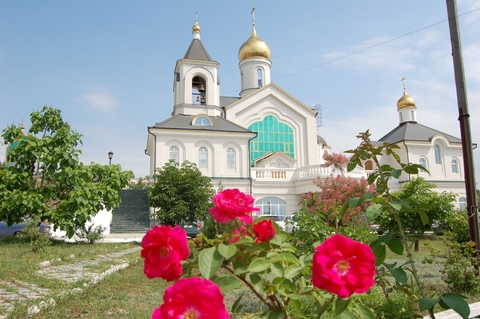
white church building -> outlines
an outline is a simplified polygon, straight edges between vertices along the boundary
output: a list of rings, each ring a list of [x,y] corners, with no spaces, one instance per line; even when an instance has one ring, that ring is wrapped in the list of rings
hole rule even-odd
[[[298,211],[302,193],[319,190],[313,183],[317,176],[326,177],[332,173],[331,168],[321,167],[323,154],[330,149],[324,139],[317,135],[316,110],[306,105],[271,81],[271,51],[267,43],[258,37],[253,19],[251,37],[241,45],[238,53],[240,86],[238,97],[220,96],[219,64],[210,57],[200,38],[200,27],[197,20],[192,29],[193,38],[184,56],[176,62],[174,73],[174,99],[172,116],[148,128],[146,154],[150,156],[150,175],[170,160],[181,162],[187,160],[196,164],[202,173],[211,179],[215,189],[220,184],[225,188],[237,188],[252,195],[256,200],[255,205],[261,209],[261,215],[289,215]],[[461,140],[417,123],[415,100],[405,93],[397,103],[400,120],[400,125],[378,141],[401,146],[399,152],[403,162],[413,162],[423,164],[430,172],[419,174],[437,185],[437,191],[452,191],[465,200],[464,178],[462,168]],[[367,164],[367,170],[357,169],[347,174],[357,178],[366,177],[373,165]],[[411,176],[402,175],[400,181],[392,185],[393,189],[399,189]],[[385,157],[383,161],[390,161]]]

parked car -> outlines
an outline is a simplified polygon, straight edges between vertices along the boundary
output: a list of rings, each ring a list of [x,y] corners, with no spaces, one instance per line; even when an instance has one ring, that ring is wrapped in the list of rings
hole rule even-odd
[[[3,222],[0,222],[0,237],[6,237],[11,236],[20,237],[24,228],[26,227],[27,223],[25,222],[19,223],[15,223],[10,226],[5,222],[1,221]],[[43,223],[42,222],[39,226],[39,232],[43,234],[50,235],[51,235],[51,225]]]
[[[203,222],[199,221],[195,222],[197,223],[189,224],[180,224],[180,227],[184,228],[186,232],[188,237],[192,238],[196,237],[199,233],[201,233],[203,226]]]
[[[0,237],[4,237],[11,236],[19,237],[20,236],[22,231],[25,227],[27,223],[15,223],[10,226],[7,225],[7,223],[2,221],[1,223],[0,221]]]
[[[284,220],[285,226],[285,230],[287,233],[294,234],[297,229],[298,229],[298,225],[297,222],[298,218],[296,215],[292,215],[290,216],[286,216]]]

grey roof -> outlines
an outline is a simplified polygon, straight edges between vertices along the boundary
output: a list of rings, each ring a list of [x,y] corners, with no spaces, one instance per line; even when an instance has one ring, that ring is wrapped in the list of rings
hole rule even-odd
[[[241,98],[239,97],[221,96],[220,97],[220,106],[222,107],[227,106],[239,100]]]
[[[444,135],[448,139],[450,143],[461,143],[461,139],[455,137],[437,130],[428,127],[418,123],[414,122],[403,122],[393,130],[380,139],[379,141],[384,142],[391,144],[397,143],[403,141],[423,141],[430,142],[434,135],[440,134]]]
[[[196,60],[207,61],[212,61],[212,60],[205,48],[200,40],[201,39],[193,39],[190,45],[185,54],[184,59]]]
[[[317,135],[317,144],[320,143],[322,143],[324,145],[328,146],[328,145],[324,138],[319,135]]]
[[[211,131],[238,132],[242,132],[247,133],[251,132],[243,127],[236,124],[220,117],[209,117],[213,122],[213,126],[209,126],[191,125],[192,121],[195,117],[194,115],[178,114],[164,121],[155,124],[152,128],[167,129],[194,130]]]

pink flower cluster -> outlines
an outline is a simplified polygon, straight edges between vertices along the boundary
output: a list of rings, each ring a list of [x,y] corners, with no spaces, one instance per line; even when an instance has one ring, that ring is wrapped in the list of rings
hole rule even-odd
[[[367,291],[374,285],[375,265],[375,258],[372,249],[367,245],[344,236],[337,234],[328,239],[316,248],[316,251],[313,257],[312,276],[312,282],[315,287],[326,290],[337,295],[341,298],[348,298],[354,293],[363,293]]]

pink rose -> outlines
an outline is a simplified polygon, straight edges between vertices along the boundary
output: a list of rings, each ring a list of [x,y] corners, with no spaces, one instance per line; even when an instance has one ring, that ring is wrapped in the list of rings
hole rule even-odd
[[[237,189],[227,189],[214,196],[213,202],[215,206],[209,209],[214,219],[220,223],[227,223],[236,218],[245,223],[251,223],[253,219],[250,214],[255,211],[259,211],[259,208],[254,208],[254,198],[250,195],[241,192]]]
[[[266,242],[269,241],[275,237],[276,231],[273,225],[273,224],[272,220],[262,220],[254,225],[253,228],[253,232],[255,233],[256,239],[256,243],[258,244],[262,242]]]
[[[224,297],[221,293],[220,288],[211,281],[197,277],[183,278],[179,280],[173,285],[166,289],[164,295],[164,303],[152,313],[152,319],[175,319],[186,318],[198,319],[202,318],[209,319],[230,319],[230,316],[226,309],[224,302]]]
[[[341,298],[348,298],[354,293],[363,293],[367,291],[374,285],[375,265],[375,258],[372,249],[367,245],[344,236],[336,234],[328,239],[316,248],[316,251],[313,257],[312,276],[312,282],[315,287],[326,290],[337,295]]]
[[[178,279],[182,273],[182,268],[181,261],[186,260],[190,253],[187,242],[186,231],[178,226],[173,227],[164,225],[160,226],[155,225],[151,230],[149,230],[143,238],[141,244],[142,247],[141,256],[144,260],[144,273],[149,278],[159,277],[167,281],[172,281]]]

